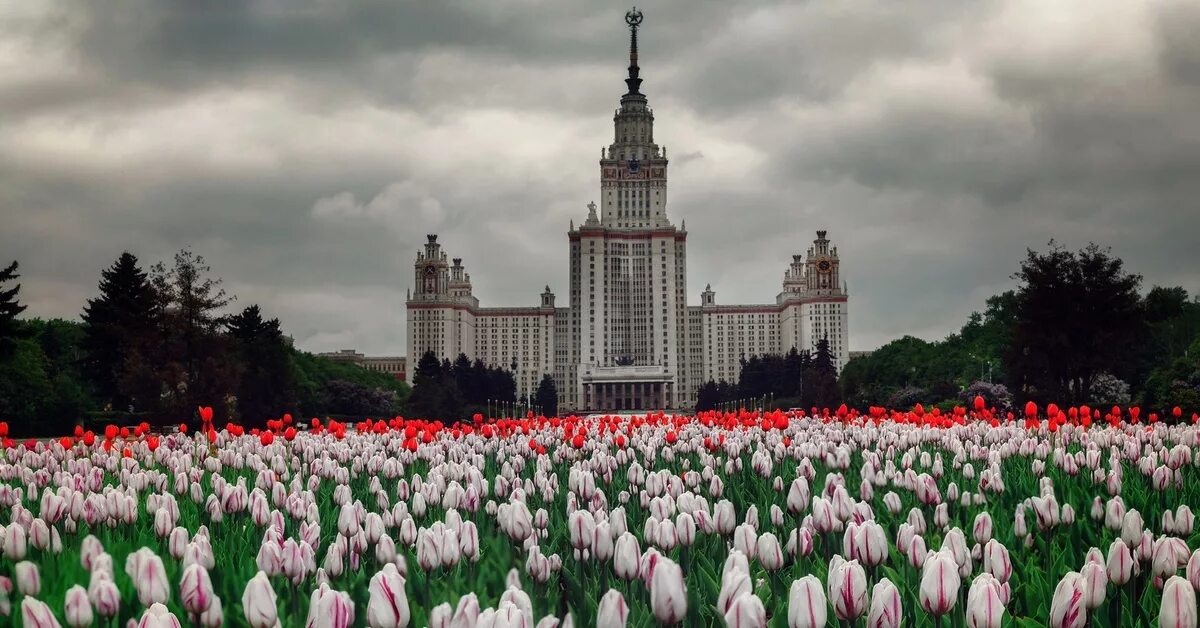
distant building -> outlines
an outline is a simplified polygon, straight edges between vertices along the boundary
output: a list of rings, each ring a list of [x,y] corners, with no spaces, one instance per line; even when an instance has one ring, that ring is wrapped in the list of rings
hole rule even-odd
[[[392,376],[401,381],[406,381],[407,356],[367,356],[352,349],[343,349],[339,351],[318,353],[317,356],[336,362],[354,364],[370,371],[384,373]]]
[[[851,361],[857,358],[864,358],[869,356],[874,352],[870,350],[865,350],[861,351],[848,351],[848,360],[846,361]]]
[[[364,357],[360,365],[368,370],[388,374],[402,381],[406,381],[406,370],[407,358],[404,356],[369,356]]]
[[[448,256],[433,233],[413,262],[413,287],[407,298],[408,360],[415,361],[430,350],[440,359],[454,360],[459,354],[513,372],[518,395],[531,394],[546,373],[555,378],[560,408],[570,411],[615,411],[692,407],[699,387],[707,380],[737,381],[742,357],[812,350],[825,339],[838,369],[848,360],[848,289],[841,277],[838,250],[820,229],[804,254],[792,254],[775,300],[745,305],[718,304],[711,286],[702,291],[700,305],[687,304],[686,225],[675,226],[667,217],[667,151],[654,140],[654,114],[642,92],[636,35],[643,16],[636,9],[625,16],[632,30],[627,89],[613,115],[614,141],[601,149],[599,164],[600,203],[589,203],[587,218],[577,226],[573,220],[568,230],[570,291],[565,306],[556,306],[555,296],[547,286],[537,307],[481,307],[461,258]]]

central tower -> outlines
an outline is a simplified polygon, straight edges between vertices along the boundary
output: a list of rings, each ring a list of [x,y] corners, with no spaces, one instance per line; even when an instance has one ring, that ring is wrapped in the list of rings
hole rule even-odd
[[[627,87],[613,116],[614,134],[612,143],[600,151],[600,207],[589,203],[589,215],[581,227],[568,232],[571,246],[570,319],[578,408],[608,410],[676,406],[676,392],[687,389],[684,380],[686,317],[686,231],[671,224],[667,216],[667,161],[665,149],[654,142],[654,116],[642,91],[638,51],[638,31],[644,16],[635,7],[624,16],[630,35]]]
[[[668,226],[665,212],[667,164],[665,152],[654,141],[654,116],[646,97],[640,90],[641,82],[638,60],[638,29],[644,17],[635,7],[624,16],[630,30],[630,50],[626,93],[621,96],[620,106],[614,113],[614,140],[602,153],[600,162],[602,206],[602,222],[609,227],[623,229],[638,229]]]

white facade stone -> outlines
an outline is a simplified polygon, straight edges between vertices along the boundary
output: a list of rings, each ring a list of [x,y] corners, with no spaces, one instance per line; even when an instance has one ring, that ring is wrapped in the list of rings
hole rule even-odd
[[[555,307],[555,295],[546,288],[537,307],[483,308],[472,294],[470,278],[458,257],[449,262],[433,234],[414,262],[414,287],[407,301],[408,363],[415,365],[426,350],[451,361],[460,353],[495,367],[514,369],[519,397],[533,393],[544,373],[555,377],[561,411],[690,409],[700,385],[709,380],[737,381],[742,357],[814,349],[825,337],[839,370],[848,357],[848,292],[841,278],[837,250],[820,230],[805,255],[794,255],[774,304],[718,305],[710,287],[703,292],[699,306],[687,306],[686,227],[673,225],[667,214],[667,150],[654,142],[654,115],[641,91],[635,37],[632,44],[627,91],[614,115],[614,141],[600,151],[600,206],[590,202],[585,222],[569,229],[569,291],[567,307]]]

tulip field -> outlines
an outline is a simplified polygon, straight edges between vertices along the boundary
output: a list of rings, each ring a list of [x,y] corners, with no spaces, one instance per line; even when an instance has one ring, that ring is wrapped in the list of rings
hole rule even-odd
[[[442,628],[683,626],[784,627],[1197,626],[1200,542],[1192,507],[1200,508],[1200,426],[1177,411],[1161,420],[1132,408],[1027,408],[1017,417],[977,401],[955,411],[829,410],[484,419],[455,423],[400,418],[349,424],[313,419],[300,426],[288,416],[257,429],[211,423],[211,409],[201,408],[199,428],[114,427],[51,440],[4,442],[0,473],[0,624],[22,626],[317,628],[431,626]]]

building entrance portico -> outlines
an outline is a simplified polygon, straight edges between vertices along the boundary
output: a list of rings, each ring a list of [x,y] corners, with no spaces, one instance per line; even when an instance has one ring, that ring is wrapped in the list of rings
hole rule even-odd
[[[598,411],[658,410],[670,407],[674,401],[674,387],[673,376],[662,366],[630,366],[596,367],[582,367],[580,374],[581,397],[585,411]]]

